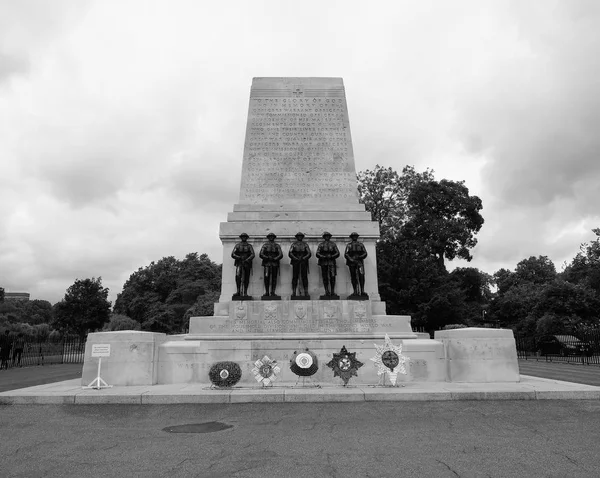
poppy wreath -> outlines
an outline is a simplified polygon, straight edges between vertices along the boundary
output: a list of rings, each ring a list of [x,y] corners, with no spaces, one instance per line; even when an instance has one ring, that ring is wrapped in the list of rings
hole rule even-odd
[[[231,387],[238,383],[242,375],[242,371],[239,365],[234,362],[227,361],[223,362],[218,362],[212,365],[209,371],[209,379],[216,387]]]
[[[317,357],[313,352],[308,349],[304,351],[299,353],[295,351],[290,361],[290,368],[293,373],[299,376],[305,377],[314,375],[318,369],[318,361]]]

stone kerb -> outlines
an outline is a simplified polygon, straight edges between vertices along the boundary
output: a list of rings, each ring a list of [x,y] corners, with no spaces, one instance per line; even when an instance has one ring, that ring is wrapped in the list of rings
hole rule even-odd
[[[470,328],[435,331],[435,339],[440,341],[444,344],[447,366],[448,380],[452,382],[519,382],[520,378],[515,340],[512,330],[504,329]]]

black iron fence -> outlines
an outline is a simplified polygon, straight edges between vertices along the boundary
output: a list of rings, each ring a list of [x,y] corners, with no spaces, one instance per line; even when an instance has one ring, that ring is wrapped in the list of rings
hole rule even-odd
[[[36,341],[26,340],[22,341],[16,338],[12,341],[10,350],[8,356],[8,367],[10,367],[56,364],[71,363],[83,363],[85,347],[85,340],[78,337],[68,337],[59,339],[40,341]]]
[[[555,361],[596,365],[600,365],[600,330],[592,330],[590,331],[581,331],[563,334],[549,335],[524,336],[515,334],[518,357],[522,359],[551,362]]]

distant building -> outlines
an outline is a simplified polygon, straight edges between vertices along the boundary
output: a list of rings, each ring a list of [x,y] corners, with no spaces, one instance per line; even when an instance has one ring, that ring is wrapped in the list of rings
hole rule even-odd
[[[30,293],[24,292],[5,292],[4,299],[6,301],[12,300],[13,301],[29,301],[30,297]]]

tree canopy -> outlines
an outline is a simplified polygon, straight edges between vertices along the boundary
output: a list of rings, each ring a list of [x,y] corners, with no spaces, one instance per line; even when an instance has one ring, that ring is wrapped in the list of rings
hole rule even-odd
[[[436,258],[443,267],[445,259],[452,260],[458,257],[470,261],[472,257],[469,251],[478,243],[475,237],[485,221],[479,212],[482,208],[482,201],[476,196],[470,196],[468,189],[463,182],[456,182],[443,179],[439,182],[434,180],[416,182],[410,191],[407,202],[408,206],[408,213],[406,222],[400,229],[400,234],[411,240],[416,242],[421,251]]]
[[[420,182],[433,180],[433,171],[428,169],[422,173],[417,173],[413,166],[406,166],[400,175],[390,167],[386,168],[376,165],[375,169],[359,172],[357,176],[360,201],[365,204],[366,210],[370,212],[373,220],[378,222],[382,237],[396,234],[401,226],[406,222],[408,215],[408,197],[414,186]]]
[[[101,329],[109,319],[111,306],[111,302],[107,300],[109,289],[102,287],[102,281],[100,277],[88,279],[77,279],[67,290],[63,300],[54,305],[54,316],[53,323],[54,327],[63,332],[77,334],[83,337],[88,333]]]
[[[372,171],[368,170],[358,174],[359,191],[362,203],[380,225],[381,239],[377,244],[379,290],[382,298],[387,302],[388,314],[410,314],[415,325],[434,330],[450,323],[462,323],[479,318],[489,296],[489,286],[492,278],[474,268],[470,268],[449,273],[444,262],[459,257],[471,261],[470,251],[477,243],[476,236],[484,222],[479,212],[482,208],[481,200],[476,196],[470,196],[465,183],[447,180],[435,181],[434,172],[428,169],[420,174],[411,166],[405,167],[400,175],[390,168],[378,166]],[[480,299],[485,291],[487,300]]]
[[[221,278],[221,266],[212,262],[206,254],[190,253],[183,260],[179,260],[172,256],[163,258],[133,273],[125,283],[122,291],[117,297],[114,309],[115,313],[124,315],[138,322],[143,330],[170,333],[185,333],[190,315],[213,315],[213,303],[218,301]]]
[[[490,315],[500,326],[512,328],[518,332],[531,335],[540,334],[574,333],[574,331],[589,328],[598,324],[598,310],[600,310],[600,293],[594,286],[594,273],[597,269],[594,260],[597,240],[590,244],[583,244],[580,253],[565,268],[564,273],[557,273],[553,262],[546,256],[530,257],[519,262],[514,271],[501,269],[494,274],[497,290],[490,303]]]

